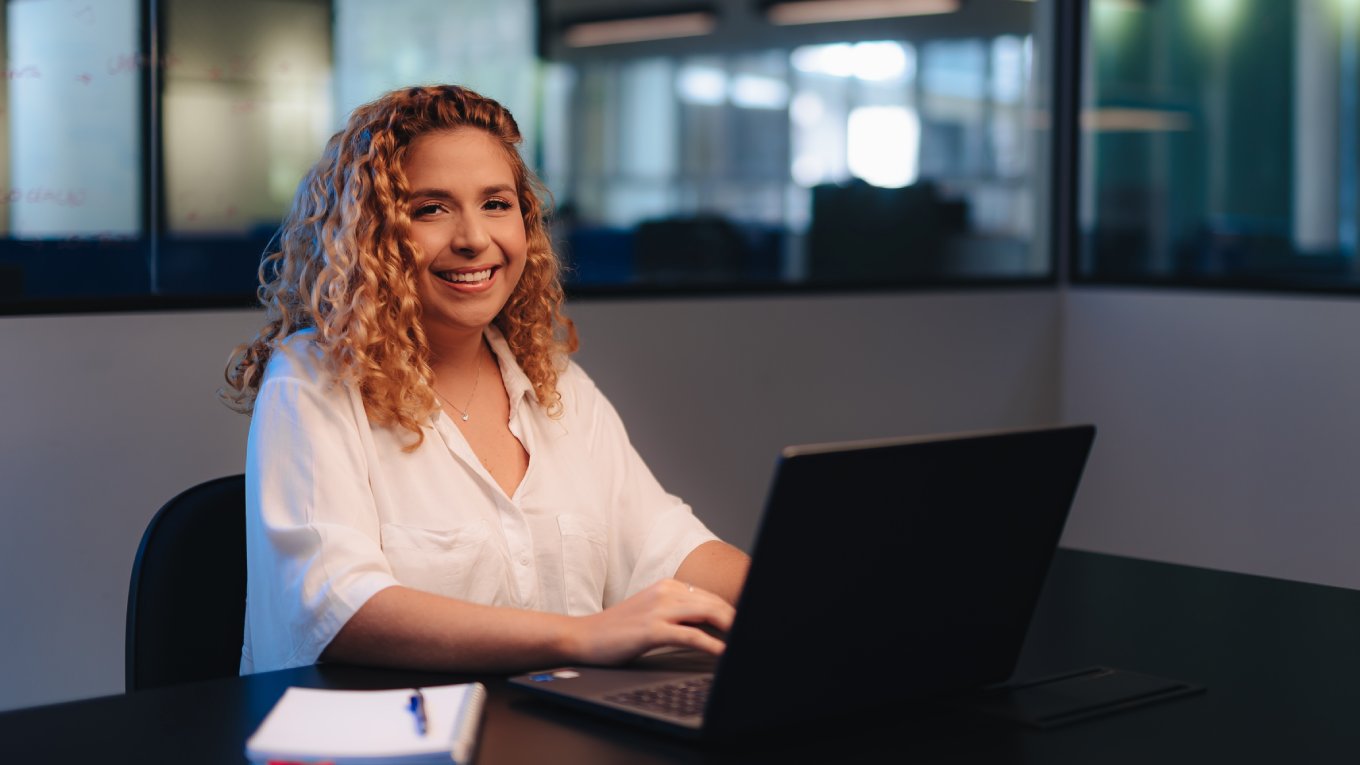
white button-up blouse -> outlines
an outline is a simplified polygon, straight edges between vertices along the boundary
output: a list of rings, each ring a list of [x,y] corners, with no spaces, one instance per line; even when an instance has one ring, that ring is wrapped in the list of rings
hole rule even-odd
[[[493,326],[485,334],[497,358],[510,402],[509,428],[530,455],[528,471],[512,496],[507,496],[481,464],[454,423],[441,410],[424,428],[424,442],[413,452],[401,451],[414,435],[400,427],[371,425],[356,387],[334,382],[308,330],[291,335],[272,355],[256,399],[249,434],[246,469],[248,594],[241,666],[242,674],[312,664],[347,620],[376,592],[397,584],[467,601],[576,615],[598,612],[660,579],[673,576],[687,554],[715,537],[681,500],[664,491],[630,443],[616,411],[578,365],[570,364],[558,381],[564,412],[555,420],[546,414],[500,333]]]

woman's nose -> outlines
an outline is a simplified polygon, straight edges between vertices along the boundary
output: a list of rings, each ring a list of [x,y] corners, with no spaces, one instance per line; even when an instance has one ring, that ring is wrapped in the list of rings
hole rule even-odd
[[[452,233],[451,248],[456,252],[468,255],[475,255],[486,249],[490,242],[490,238],[486,229],[475,216],[464,216],[456,224]]]

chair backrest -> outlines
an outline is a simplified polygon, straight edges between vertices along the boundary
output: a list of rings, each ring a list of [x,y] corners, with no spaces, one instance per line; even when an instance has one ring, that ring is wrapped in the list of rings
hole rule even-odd
[[[127,691],[133,691],[191,681],[238,675],[243,632],[246,586],[244,475],[235,475],[207,481],[185,490],[161,507],[146,527],[133,565],[128,602],[125,651]]]

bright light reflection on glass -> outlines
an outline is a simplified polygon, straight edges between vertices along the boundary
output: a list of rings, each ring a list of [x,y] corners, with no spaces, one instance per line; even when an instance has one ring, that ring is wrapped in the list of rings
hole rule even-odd
[[[733,104],[738,107],[758,109],[780,109],[786,106],[789,100],[788,85],[781,80],[770,77],[751,75],[738,75],[733,82],[731,90],[731,99]]]
[[[679,72],[677,80],[677,89],[682,100],[690,103],[704,105],[719,105],[725,100],[727,93],[727,76],[722,70],[710,67],[691,66],[683,69]]]
[[[801,126],[809,126],[818,123],[823,117],[826,112],[826,107],[821,97],[813,92],[801,92],[794,97],[790,107],[790,112],[792,121]]]
[[[993,100],[1004,103],[1015,103],[1022,99],[1024,92],[1026,75],[1024,42],[1019,38],[1008,35],[994,39],[992,43],[992,69],[991,84]]]
[[[1106,45],[1112,45],[1121,42],[1135,33],[1141,20],[1137,12],[1142,10],[1141,7],[1126,0],[1103,0],[1091,4],[1091,25],[1094,37]]]
[[[794,50],[791,56],[791,63],[798,71],[811,74],[820,74],[838,77],[851,77],[855,71],[852,45],[845,43],[803,46]]]
[[[895,42],[863,42],[854,45],[852,57],[854,75],[860,79],[870,81],[889,81],[901,78],[907,73],[909,62],[902,45]]]
[[[804,73],[846,78],[854,77],[867,81],[888,81],[909,77],[914,64],[909,46],[890,41],[879,42],[843,43],[802,46],[792,51],[791,62],[796,70]]]
[[[1238,0],[1198,0],[1197,7],[1201,20],[1207,29],[1222,28],[1234,21],[1240,9]]]
[[[919,118],[915,110],[897,106],[871,106],[854,109],[848,117],[847,160],[850,171],[856,176],[873,185],[883,187],[901,187],[912,183],[917,179],[920,136]]]

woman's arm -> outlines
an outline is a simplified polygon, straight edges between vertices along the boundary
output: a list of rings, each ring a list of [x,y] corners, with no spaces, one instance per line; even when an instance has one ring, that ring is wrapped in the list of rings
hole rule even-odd
[[[578,617],[469,603],[400,586],[389,587],[373,595],[344,625],[321,655],[324,660],[360,664],[457,672],[512,672],[568,663],[619,664],[654,648],[666,646],[688,647],[714,654],[722,653],[724,643],[692,625],[707,624],[724,632],[730,629],[734,611],[731,605],[696,581],[692,591],[684,581],[663,580],[608,609],[592,615]]]
[[[750,561],[747,555],[734,546],[715,540],[702,544],[689,553],[676,571],[675,578],[717,595],[730,604],[735,605],[743,588]]]

